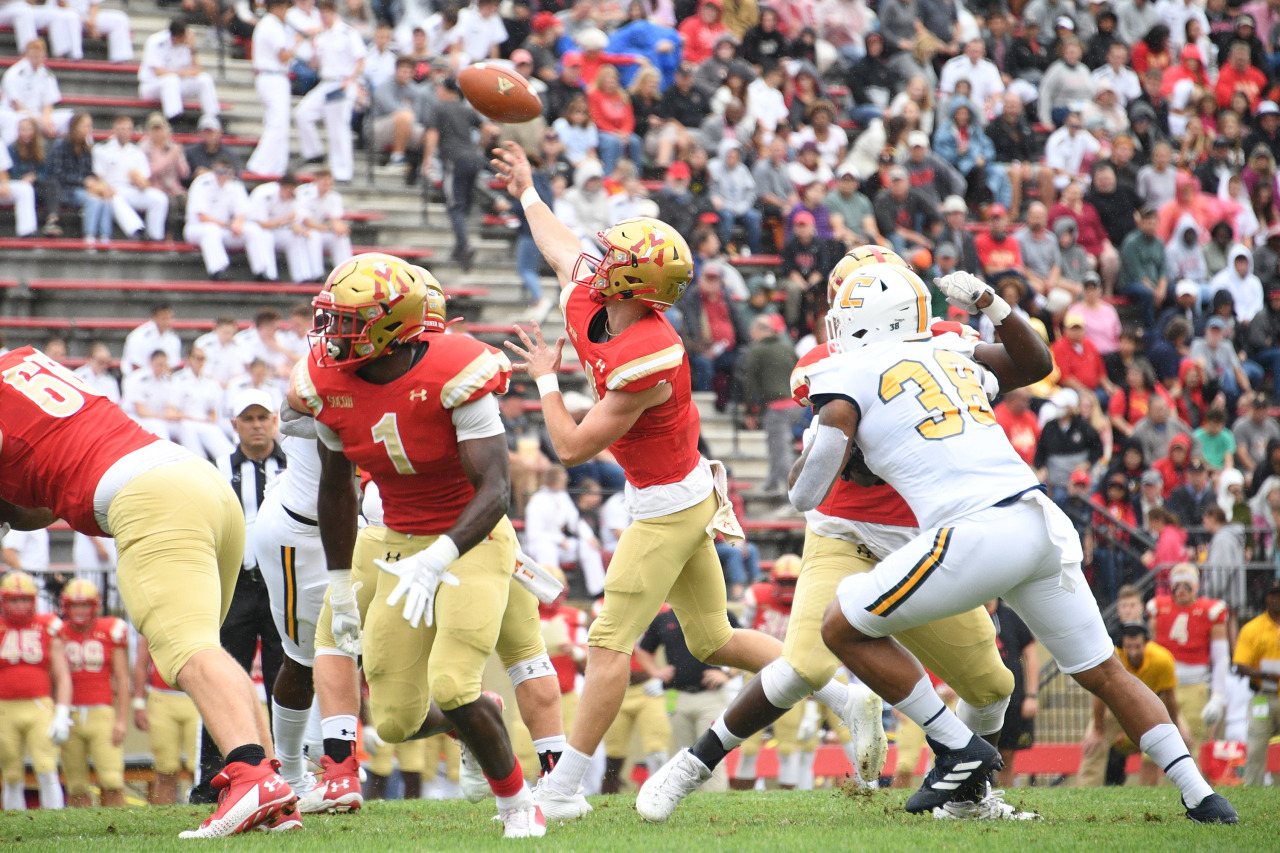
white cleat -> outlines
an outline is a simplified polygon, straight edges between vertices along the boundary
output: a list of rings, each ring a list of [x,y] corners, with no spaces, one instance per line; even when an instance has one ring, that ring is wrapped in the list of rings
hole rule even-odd
[[[570,795],[560,793],[547,787],[542,778],[533,790],[533,796],[545,819],[555,821],[566,821],[575,820],[590,813],[593,809],[579,789],[577,793]]]
[[[542,811],[538,805],[532,803],[528,805],[499,811],[498,819],[504,824],[504,838],[518,838],[541,837],[546,834],[546,824]]]
[[[845,706],[838,714],[849,729],[857,758],[857,770],[861,778],[869,784],[881,776],[886,762],[888,743],[883,727],[882,715],[883,707],[881,698],[864,685],[850,684]]]
[[[470,749],[463,741],[459,740],[460,754],[459,785],[464,795],[469,802],[478,803],[493,796],[491,788],[478,761]]]
[[[637,796],[636,807],[642,817],[651,822],[665,822],[675,810],[683,798],[694,791],[711,776],[712,772],[686,748],[681,750],[646,781]]]
[[[1041,814],[1029,811],[1021,811],[1003,799],[1004,791],[1000,789],[992,789],[988,782],[985,796],[977,802],[972,801],[950,802],[933,810],[933,816],[937,819],[1014,820],[1020,821],[1041,819]]]

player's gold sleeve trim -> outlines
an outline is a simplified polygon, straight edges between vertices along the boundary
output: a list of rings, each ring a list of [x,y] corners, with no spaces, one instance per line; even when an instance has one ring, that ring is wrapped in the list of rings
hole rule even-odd
[[[683,360],[685,352],[682,344],[675,344],[664,349],[631,361],[615,369],[607,375],[606,386],[608,390],[618,390],[630,383],[652,374],[677,367]]]
[[[487,383],[501,372],[511,370],[510,363],[504,353],[486,350],[475,358],[443,386],[441,393],[441,403],[444,408],[449,409],[455,408],[467,402],[474,394],[483,389]]]
[[[293,384],[295,391],[311,411],[312,416],[318,416],[323,408],[323,401],[316,388],[309,374],[310,366],[309,360],[304,358],[294,372]]]
[[[954,528],[947,527],[939,530],[935,537],[933,546],[929,553],[924,556],[901,581],[865,609],[876,616],[887,616],[909,597],[923,582],[941,562],[945,556]]]

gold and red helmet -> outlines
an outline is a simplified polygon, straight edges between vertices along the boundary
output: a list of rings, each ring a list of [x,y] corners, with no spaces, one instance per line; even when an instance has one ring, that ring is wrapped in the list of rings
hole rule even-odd
[[[28,573],[14,570],[7,573],[0,581],[0,615],[13,626],[20,626],[29,623],[35,614],[35,606],[38,589],[33,577]]]
[[[573,271],[573,282],[595,289],[603,300],[637,298],[659,311],[667,311],[684,292],[693,277],[693,257],[685,238],[672,226],[655,218],[637,217],[624,220],[606,231],[597,233],[597,238],[606,250],[603,260],[584,254],[580,255]]]
[[[906,261],[894,251],[871,244],[855,247],[844,255],[833,268],[828,278],[827,297],[827,305],[833,305],[835,301],[835,293],[841,283],[860,268],[875,264],[894,264],[911,269]]]
[[[100,593],[97,587],[92,581],[80,578],[70,580],[63,589],[60,597],[64,620],[75,626],[82,627],[90,623],[97,616],[101,601]],[[86,611],[72,611],[72,605],[87,605],[92,606]]]
[[[447,297],[442,287],[436,278],[424,268],[414,265],[411,269],[422,278],[426,291],[424,326],[426,331],[440,333],[444,332],[447,325]]]
[[[426,328],[427,280],[436,281],[427,272],[391,255],[380,253],[366,253],[353,257],[330,273],[322,291],[313,300],[315,326],[311,333],[312,342],[322,345],[321,366],[350,370],[382,355],[396,344],[413,339]]]
[[[770,580],[774,588],[773,595],[778,604],[788,607],[792,604],[801,567],[801,559],[797,554],[788,553],[779,556],[774,562],[770,575]]]

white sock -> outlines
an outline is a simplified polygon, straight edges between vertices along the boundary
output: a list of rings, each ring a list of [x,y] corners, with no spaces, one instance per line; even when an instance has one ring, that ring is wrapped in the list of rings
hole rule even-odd
[[[815,759],[815,753],[811,751],[798,752],[799,764],[799,777],[797,787],[798,790],[814,790],[814,780],[813,767]]]
[[[25,791],[25,785],[22,781],[15,783],[5,783],[3,787],[2,806],[5,811],[13,811],[26,810]]]
[[[848,697],[849,690],[848,686],[832,678],[824,687],[814,692],[814,696],[827,707],[838,714],[842,713]]]
[[[510,809],[527,807],[533,804],[530,790],[526,782],[521,790],[517,795],[510,797],[496,796],[497,808],[501,811]]]
[[[960,749],[969,743],[973,734],[939,698],[928,677],[924,675],[913,689],[910,695],[895,706],[900,711],[923,729],[928,736],[948,749]]]
[[[563,734],[537,739],[533,741],[536,753],[540,755],[548,753],[563,753],[567,747],[566,737]]]
[[[1194,808],[1213,791],[1196,767],[1176,726],[1167,723],[1153,727],[1141,736],[1139,745],[1143,752],[1153,760],[1178,787],[1187,806]]]
[[[779,763],[777,777],[777,781],[780,786],[787,786],[793,788],[797,785],[799,773],[799,757],[798,753],[794,753],[784,756],[779,756]]]
[[[303,773],[303,744],[309,719],[311,715],[311,708],[295,709],[282,706],[273,697],[272,702],[272,734],[276,755],[281,764],[280,773],[287,782],[292,786],[301,781]]]
[[[41,808],[47,810],[56,810],[64,808],[65,804],[64,795],[57,772],[55,771],[50,773],[38,774],[37,778]]]
[[[576,795],[582,786],[582,782],[591,762],[591,756],[585,754],[567,745],[553,771],[543,778],[550,790],[567,795]]]
[[[318,764],[320,758],[323,754],[323,734],[321,724],[321,715],[318,697],[313,701],[304,736],[304,755],[310,758],[314,763]]]
[[[717,737],[726,751],[730,751],[739,746],[744,742],[745,738],[733,734],[727,727],[722,714],[715,720],[710,728]]]
[[[322,735],[323,739],[334,739],[356,741],[357,721],[356,715],[335,715],[335,716],[323,718],[321,722]]]
[[[654,773],[667,763],[669,759],[668,753],[660,751],[647,754],[645,761],[646,766],[650,773]]]
[[[742,755],[736,768],[733,778],[740,780],[750,780],[756,778],[756,769],[757,755]]]

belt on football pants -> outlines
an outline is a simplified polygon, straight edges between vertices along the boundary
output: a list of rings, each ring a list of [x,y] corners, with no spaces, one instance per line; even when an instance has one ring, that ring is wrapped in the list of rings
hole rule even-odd
[[[302,524],[315,527],[319,525],[317,521],[294,511],[282,504],[281,506],[289,517]]]
[[[1023,496],[1033,491],[1038,491],[1047,494],[1047,488],[1043,483],[1038,485],[1022,490],[994,504],[993,507],[1006,507],[1011,506],[1021,500]]]

